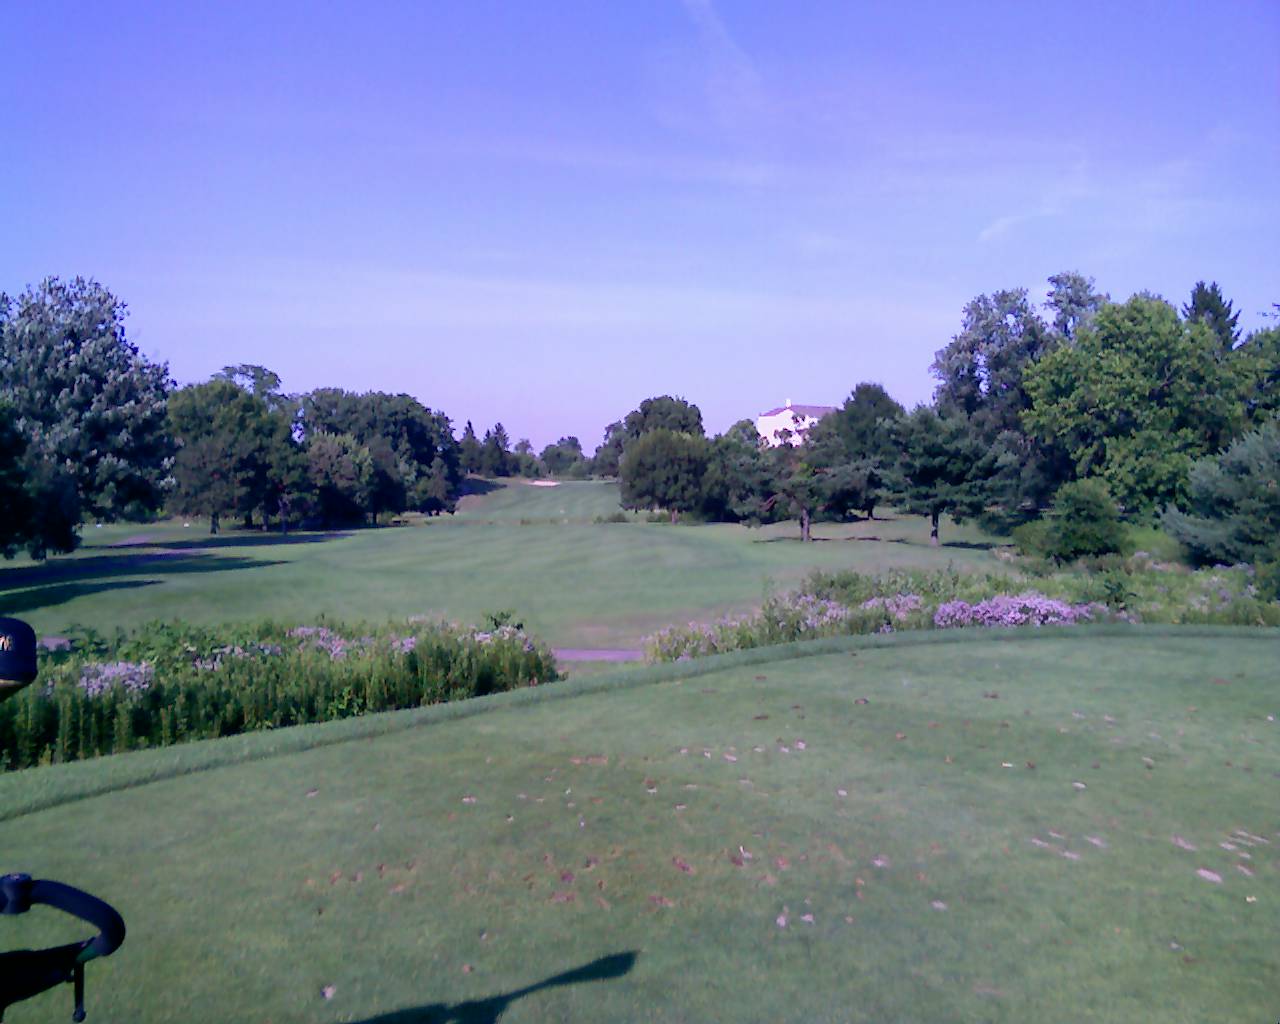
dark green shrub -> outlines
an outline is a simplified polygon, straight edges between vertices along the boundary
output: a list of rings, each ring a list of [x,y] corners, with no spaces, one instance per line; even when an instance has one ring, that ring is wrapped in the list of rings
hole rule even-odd
[[[1254,582],[1259,598],[1265,601],[1275,602],[1280,601],[1280,552],[1269,559],[1257,563]]]
[[[1049,532],[1049,521],[1044,519],[1039,519],[1023,523],[1015,527],[1010,533],[1015,547],[1021,555],[1033,558],[1048,558]]]
[[[1063,485],[1056,494],[1045,532],[1045,555],[1060,561],[1071,561],[1083,556],[1097,556],[1120,553],[1125,546],[1126,532],[1120,520],[1118,510],[1105,485],[1100,480],[1082,480]]]

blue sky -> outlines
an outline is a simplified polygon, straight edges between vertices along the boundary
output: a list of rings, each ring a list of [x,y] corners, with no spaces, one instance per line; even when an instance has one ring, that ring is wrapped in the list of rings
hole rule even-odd
[[[860,380],[878,380],[907,405],[929,397],[931,356],[956,332],[963,303],[978,293],[1024,285],[1042,297],[1049,274],[1077,268],[1117,299],[1145,288],[1182,303],[1197,279],[1218,280],[1250,329],[1280,296],[1280,4],[1258,2],[980,3],[755,2],[751,0],[470,0],[448,3],[102,3],[11,5],[0,38],[0,91],[7,133],[0,159],[0,288],[12,292],[49,274],[96,276],[130,304],[130,337],[184,383],[203,379],[227,363],[258,362],[278,371],[291,392],[325,386],[402,391],[481,429],[497,420],[538,446],[573,433],[592,451],[606,426],[651,394],[678,393],[699,404],[712,431],[784,401],[839,404]]]

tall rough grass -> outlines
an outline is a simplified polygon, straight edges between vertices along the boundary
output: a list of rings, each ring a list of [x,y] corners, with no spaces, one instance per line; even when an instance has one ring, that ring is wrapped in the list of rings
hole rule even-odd
[[[158,623],[109,639],[90,633],[79,633],[72,650],[45,657],[37,684],[0,706],[0,765],[9,770],[259,730],[329,721],[372,712],[408,708],[477,696],[555,680],[557,675],[551,651],[510,625],[486,631],[442,623],[413,622],[398,626],[355,628],[336,623],[291,627],[267,622],[225,630]]]

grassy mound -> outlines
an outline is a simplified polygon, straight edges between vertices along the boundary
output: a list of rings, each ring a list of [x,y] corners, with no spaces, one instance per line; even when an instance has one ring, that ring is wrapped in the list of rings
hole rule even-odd
[[[189,772],[226,751],[225,766],[192,774],[156,770],[166,750],[34,771],[2,780],[0,807],[13,815],[28,791],[61,796],[0,824],[6,867],[73,882],[117,903],[131,929],[121,953],[89,968],[90,1011],[100,1019],[329,1021],[586,1020],[986,1020],[1231,1021],[1267,1018],[1280,985],[1274,950],[1280,942],[1280,842],[1273,790],[1280,763],[1274,672],[1280,639],[1270,632],[1089,631],[996,637],[889,637],[808,645],[804,659],[763,651],[579,681],[557,695],[523,691],[488,699],[481,715],[441,707],[191,746],[180,751]],[[56,914],[6,922],[4,948],[50,943],[81,934]],[[63,1013],[69,993],[57,991],[10,1010],[17,1024]]]

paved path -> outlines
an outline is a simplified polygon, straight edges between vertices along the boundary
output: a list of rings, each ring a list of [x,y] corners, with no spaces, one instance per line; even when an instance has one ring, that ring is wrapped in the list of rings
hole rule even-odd
[[[621,649],[595,649],[555,648],[552,653],[558,661],[571,662],[630,662],[643,660],[643,652],[639,650]]]

